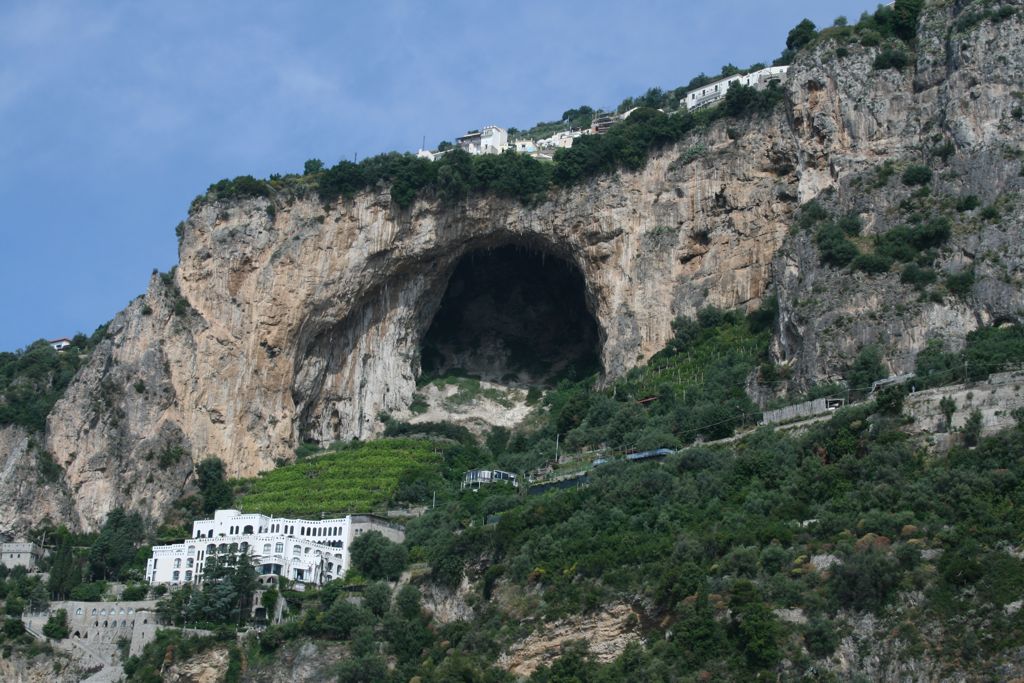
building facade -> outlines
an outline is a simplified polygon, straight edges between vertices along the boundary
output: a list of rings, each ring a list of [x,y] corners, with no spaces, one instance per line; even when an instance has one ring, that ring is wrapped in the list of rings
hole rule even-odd
[[[240,553],[248,554],[261,577],[280,576],[299,583],[318,585],[343,576],[350,566],[349,548],[354,538],[369,531],[377,531],[397,544],[404,540],[404,527],[374,515],[351,515],[341,518],[314,520],[280,518],[228,509],[216,511],[213,519],[194,521],[192,538],[177,544],[153,547],[153,556],[147,561],[146,577],[150,584],[180,585],[201,583],[204,566],[209,558]]]
[[[125,601],[103,602],[56,601],[50,603],[47,609],[40,612],[34,612],[23,614],[23,621],[29,629],[40,632],[48,619],[60,609],[66,610],[70,639],[79,640],[87,652],[108,664],[117,650],[119,641],[130,640],[129,655],[140,655],[145,644],[151,641],[160,625],[157,618],[156,601]]]
[[[19,566],[31,571],[37,567],[44,554],[44,549],[32,542],[5,542],[0,545],[0,564],[12,569]]]
[[[494,125],[485,127],[478,131],[472,131],[456,139],[456,145],[471,154],[477,155],[482,154],[501,154],[508,146],[508,134],[506,129]]]
[[[712,105],[717,103],[724,99],[730,87],[734,84],[738,84],[751,87],[760,90],[767,88],[769,84],[781,82],[785,77],[788,71],[789,66],[775,66],[764,68],[747,74],[730,76],[694,89],[686,93],[681,104],[684,104],[689,111]]]
[[[470,470],[465,473],[461,488],[464,489],[468,488],[477,489],[482,485],[496,483],[510,483],[513,487],[518,488],[517,474],[499,470]]]

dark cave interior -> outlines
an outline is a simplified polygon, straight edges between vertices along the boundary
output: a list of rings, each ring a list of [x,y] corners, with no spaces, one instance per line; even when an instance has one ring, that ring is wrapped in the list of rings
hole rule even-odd
[[[599,355],[600,339],[599,328],[587,305],[584,277],[577,267],[565,259],[525,246],[508,245],[469,252],[456,264],[438,310],[421,343],[421,368],[425,378],[451,374],[464,374],[508,385],[550,385],[563,378],[577,379],[601,371]]]

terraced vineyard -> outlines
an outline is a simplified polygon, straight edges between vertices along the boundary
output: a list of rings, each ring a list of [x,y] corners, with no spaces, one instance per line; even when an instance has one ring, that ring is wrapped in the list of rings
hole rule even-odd
[[[401,478],[416,477],[429,478],[437,475],[442,458],[434,453],[430,442],[410,439],[384,439],[328,453],[269,471],[256,478],[238,483],[239,505],[243,511],[315,519],[321,514],[368,512],[387,503],[395,492]]]

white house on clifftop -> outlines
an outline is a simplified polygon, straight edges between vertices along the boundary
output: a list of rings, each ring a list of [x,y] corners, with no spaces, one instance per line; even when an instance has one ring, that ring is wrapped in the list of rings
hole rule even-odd
[[[729,88],[735,83],[761,90],[766,89],[771,82],[781,82],[785,77],[788,71],[789,66],[774,66],[765,68],[743,75],[734,75],[699,87],[687,92],[681,103],[685,105],[689,111],[712,105],[724,99]]]

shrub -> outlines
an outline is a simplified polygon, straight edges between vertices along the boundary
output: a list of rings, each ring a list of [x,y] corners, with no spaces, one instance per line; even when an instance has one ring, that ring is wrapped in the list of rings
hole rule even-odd
[[[883,255],[871,253],[872,254],[860,254],[853,259],[850,265],[852,269],[861,271],[870,274],[878,274],[888,272],[892,264],[892,259]]]
[[[843,267],[850,263],[858,254],[856,246],[848,240],[843,231],[833,225],[829,224],[820,228],[815,236],[815,240],[819,250],[821,262],[839,268]]]
[[[1000,219],[1000,213],[995,205],[988,205],[982,209],[979,215],[983,220],[991,222]]]
[[[67,613],[65,609],[58,609],[48,619],[42,630],[44,635],[55,640],[61,640],[67,638],[70,633],[67,621]]]
[[[927,166],[919,165],[912,165],[906,168],[902,176],[902,182],[908,186],[921,186],[930,182],[932,178],[932,171]]]
[[[831,594],[839,606],[856,610],[877,612],[888,602],[898,585],[900,574],[896,561],[883,552],[875,549],[870,549],[864,552],[855,553],[845,559],[843,563],[837,566],[830,581]]]
[[[916,35],[918,20],[920,14],[923,8],[924,0],[896,0],[893,7],[893,22],[892,20],[893,31],[896,36],[906,41],[912,40]]]
[[[100,601],[107,590],[107,583],[104,581],[94,581],[96,582],[83,583],[76,586],[70,591],[70,598],[74,600],[90,602]]]
[[[796,25],[789,33],[787,37],[786,46],[788,50],[798,51],[807,45],[816,37],[817,33],[815,24],[810,20],[805,18]]]
[[[959,273],[947,275],[945,282],[947,288],[951,294],[961,299],[966,299],[972,291],[975,280],[975,273],[973,269],[967,269]]]
[[[956,206],[957,212],[964,212],[973,210],[980,206],[980,199],[975,195],[971,194],[960,197],[957,202]]]
[[[821,204],[815,200],[811,200],[800,207],[797,223],[798,227],[805,230],[809,229],[828,218],[829,214]]]
[[[391,542],[378,531],[369,531],[357,537],[350,545],[351,558],[353,567],[365,577],[376,580],[381,579],[395,580],[405,568],[408,560],[408,554],[405,546]]]
[[[148,593],[148,586],[144,584],[131,584],[133,585],[126,586],[122,592],[121,599],[127,601],[131,601],[144,600]]]
[[[980,438],[983,422],[982,414],[978,410],[974,410],[970,414],[963,427],[964,439],[966,445],[972,447],[977,446]]]
[[[901,283],[908,284],[920,289],[936,281],[937,277],[935,271],[929,268],[922,268],[915,263],[911,263],[903,268],[901,275]]]
[[[231,179],[223,179],[209,186],[207,193],[208,197],[215,200],[260,197],[270,198],[272,194],[272,190],[266,182],[258,180],[249,174]]]
[[[860,235],[863,225],[859,216],[855,213],[849,213],[839,218],[835,224],[840,229],[847,235],[853,237]]]
[[[868,345],[862,348],[847,374],[847,381],[852,390],[864,392],[869,389],[874,381],[886,377],[886,371],[882,363],[882,357],[880,349],[875,345]]]
[[[877,70],[894,69],[901,70],[910,64],[910,59],[904,51],[893,48],[886,48],[877,55],[873,63],[873,68]]]
[[[13,639],[18,637],[25,633],[25,628],[21,619],[19,618],[8,617],[4,622],[2,631],[4,636],[8,639]]]
[[[839,638],[831,621],[826,618],[817,617],[810,620],[804,633],[804,642],[810,654],[817,658],[824,658],[832,655],[839,643]]]

